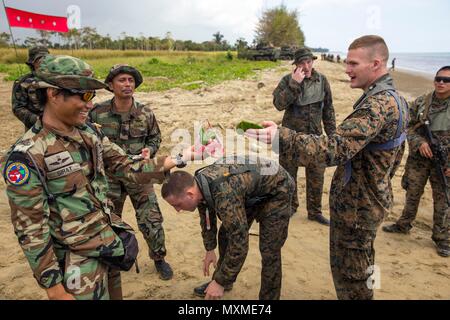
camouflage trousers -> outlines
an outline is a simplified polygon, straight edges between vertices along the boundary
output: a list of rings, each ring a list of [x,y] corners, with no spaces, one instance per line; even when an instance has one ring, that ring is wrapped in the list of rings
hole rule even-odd
[[[66,291],[74,296],[78,300],[123,300],[122,292],[120,271],[111,269],[106,265],[100,262],[97,258],[78,255],[70,251],[63,252],[64,259],[60,260],[61,269],[64,270],[63,284]]]
[[[443,187],[440,182],[436,170],[431,161],[417,154],[408,157],[405,168],[405,172],[402,178],[402,186],[406,191],[406,195],[405,206],[401,216],[397,222],[397,225],[404,230],[411,230],[412,224],[416,217],[421,197],[428,179],[431,185],[434,209],[433,214],[433,226],[432,239],[437,243],[442,242],[448,244],[450,243],[449,232],[449,222],[448,220],[449,208],[447,204]]]
[[[376,231],[380,223],[372,230],[368,230],[349,227],[334,217],[332,212],[330,224],[330,264],[335,288],[338,300],[368,300],[373,299],[373,291],[370,278],[374,270],[375,258],[374,242],[376,235]]]
[[[305,167],[306,185],[306,200],[308,216],[312,217],[317,215],[322,214],[322,195],[323,191],[324,179],[325,167],[308,166],[310,167]],[[298,194],[297,181],[297,175],[299,167],[292,165],[292,162],[285,158],[280,156],[279,162],[282,167],[285,168],[294,180],[296,184],[292,204],[292,208],[294,213],[296,212],[299,206]]]
[[[281,193],[274,197],[267,203],[247,209],[247,222],[249,231],[255,217],[259,224],[259,248],[262,260],[261,279],[261,286],[259,296],[259,300],[279,300],[281,292],[282,273],[281,250],[287,238],[289,222],[292,212],[291,204],[293,191],[295,187],[293,179],[286,174],[285,177],[285,182],[289,192]],[[220,265],[223,263],[229,240],[226,229],[222,225],[219,229],[218,236],[219,257],[216,270],[218,270]]]
[[[117,215],[122,216],[123,207],[127,195],[129,195],[133,206],[135,210],[138,227],[145,239],[149,248],[149,255],[152,260],[162,260],[166,256],[165,237],[164,229],[162,225],[163,219],[157,200],[157,198],[152,185],[145,185],[127,184],[109,179],[108,181],[109,187],[108,196],[112,201],[114,205],[114,211]]]
[[[54,243],[54,250],[57,257],[60,268],[63,273],[63,285],[66,291],[74,296],[78,300],[123,300],[122,292],[120,271],[112,269],[100,261],[98,257],[94,257],[82,255],[81,251],[79,252],[70,251],[66,246],[61,246],[56,240]],[[105,250],[110,255],[117,256],[123,254],[123,247],[121,242],[114,242]],[[113,229],[106,229],[98,236],[104,239],[115,236]]]

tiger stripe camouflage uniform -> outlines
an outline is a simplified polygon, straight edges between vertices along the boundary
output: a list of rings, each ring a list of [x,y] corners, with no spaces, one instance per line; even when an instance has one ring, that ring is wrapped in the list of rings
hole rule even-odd
[[[195,177],[198,182],[199,176],[205,177],[214,203],[209,204],[205,201],[201,202],[198,206],[205,249],[209,252],[219,246],[219,258],[212,279],[224,287],[230,287],[235,281],[244,263],[249,247],[249,230],[254,220],[260,223],[259,240],[259,247],[262,259],[261,282],[259,298],[263,300],[280,299],[282,274],[281,257],[281,249],[287,237],[289,221],[292,212],[291,208],[292,194],[295,187],[294,181],[282,167],[274,163],[246,164],[244,169],[244,164],[228,164],[229,160],[219,161],[196,172]],[[267,165],[277,169],[274,173],[264,174],[263,169]],[[201,183],[197,184],[205,196],[205,188]],[[222,221],[217,235],[217,219]],[[208,231],[207,213],[210,220]],[[250,204],[258,197],[260,201]]]
[[[273,103],[277,110],[281,111],[285,110],[282,122],[283,126],[299,133],[322,135],[322,123],[323,121],[325,132],[329,136],[336,132],[335,114],[332,99],[332,95],[330,86],[325,76],[313,69],[310,79],[305,78],[301,84],[292,79],[291,74],[284,76],[273,93]],[[310,217],[322,214],[322,198],[325,167],[316,165],[312,163],[305,167],[307,211]],[[280,156],[279,162],[289,173],[297,183],[298,166],[289,161],[286,156]],[[294,213],[299,206],[297,186],[294,193],[293,206]]]
[[[321,136],[301,134],[286,128],[280,128],[280,149],[284,150],[294,164],[306,166],[311,163],[319,163],[329,166],[338,166],[333,176],[330,194],[330,260],[332,273],[338,299],[373,299],[373,289],[367,283],[372,273],[370,267],[375,264],[374,242],[378,227],[392,206],[393,200],[391,181],[404,153],[404,142],[394,148],[381,149],[377,147],[398,137],[401,132],[406,138],[406,128],[408,123],[407,104],[402,98],[399,107],[394,97],[385,90],[394,90],[392,78],[387,74],[375,81],[355,104],[353,112],[338,126],[336,134],[329,136]]]
[[[419,152],[419,148],[423,143],[427,142],[423,128],[415,126],[421,121],[421,115],[425,110],[427,103],[430,103],[429,111],[430,127],[433,133],[448,150],[450,150],[450,124],[448,116],[450,112],[450,98],[444,99],[438,99],[433,92],[421,96],[414,101],[410,108],[411,120],[409,125],[410,129],[408,134],[409,152],[402,181],[402,187],[407,191],[405,205],[402,215],[396,223],[401,230],[408,231],[412,228],[412,223],[415,219],[417,214],[419,203],[428,179],[430,179],[434,207],[433,220],[433,227],[432,238],[437,244],[442,243],[446,245],[450,245],[449,234],[448,213],[449,209],[446,200],[442,185],[439,179],[435,168],[431,160],[421,156]],[[429,102],[426,101],[431,98]]]
[[[151,157],[154,157],[159,148],[161,141],[161,135],[160,130],[153,112],[149,107],[138,102],[133,99],[133,104],[129,112],[124,114],[115,111],[114,104],[114,98],[96,105],[90,113],[91,120],[100,125],[104,134],[112,141],[117,144],[129,155],[140,155],[142,148],[149,148],[151,153]],[[114,202],[114,212],[121,217],[126,196],[129,195],[136,213],[136,216],[139,228],[148,244],[150,257],[155,260],[161,260],[166,256],[165,237],[163,226],[163,217],[157,201],[157,197],[151,184],[143,185],[138,185],[131,183],[124,183],[112,177],[108,177],[109,188],[108,197]]]
[[[32,85],[35,80],[33,73],[29,73],[15,81],[13,86],[12,93],[12,110],[14,114],[26,127],[26,131],[30,129],[41,115],[42,115],[43,111],[43,106],[41,106],[39,100],[37,96],[36,89]]]

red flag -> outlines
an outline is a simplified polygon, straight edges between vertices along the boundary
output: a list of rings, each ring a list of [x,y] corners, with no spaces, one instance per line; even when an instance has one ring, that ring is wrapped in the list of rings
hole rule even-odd
[[[11,27],[18,27],[36,29],[51,31],[64,32],[68,32],[67,21],[66,17],[53,16],[34,13],[16,9],[7,7],[4,7]]]

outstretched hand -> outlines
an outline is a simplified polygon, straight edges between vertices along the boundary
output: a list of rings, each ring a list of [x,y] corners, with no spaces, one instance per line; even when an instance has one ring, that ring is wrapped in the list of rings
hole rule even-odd
[[[246,136],[250,138],[256,139],[256,140],[267,144],[271,144],[277,132],[278,128],[276,123],[272,121],[265,121],[261,123],[263,124],[264,129],[248,129],[245,133]]]

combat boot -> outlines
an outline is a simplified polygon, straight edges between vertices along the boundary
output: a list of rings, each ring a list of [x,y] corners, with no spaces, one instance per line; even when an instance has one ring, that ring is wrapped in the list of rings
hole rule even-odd
[[[208,282],[203,284],[199,286],[194,288],[194,295],[198,296],[199,297],[205,297],[206,295],[205,291],[208,286],[209,285],[211,281]],[[226,286],[224,287],[224,291],[231,291],[233,287],[232,283],[230,286]]]
[[[450,257],[450,245],[446,244],[436,244],[437,246],[437,252],[439,256],[444,257]]]
[[[329,219],[325,218],[322,214],[318,214],[314,215],[308,215],[308,219],[312,221],[315,221],[323,225],[328,226],[330,225],[330,223]]]
[[[164,260],[156,260],[157,261],[154,261],[156,269],[159,274],[160,279],[165,280],[170,280],[173,276],[173,271],[170,265]]]
[[[409,230],[402,229],[398,224],[394,223],[394,224],[383,226],[382,229],[384,232],[393,233],[409,234]]]

